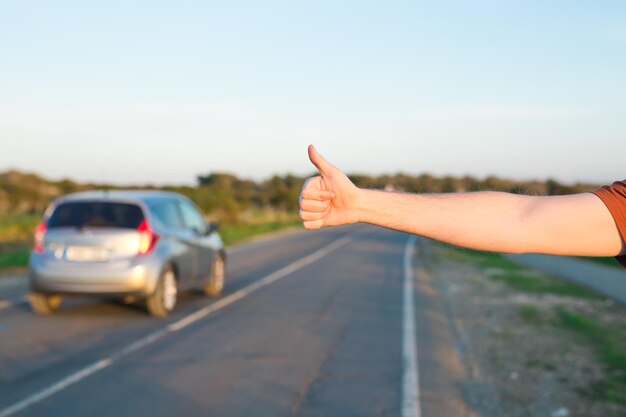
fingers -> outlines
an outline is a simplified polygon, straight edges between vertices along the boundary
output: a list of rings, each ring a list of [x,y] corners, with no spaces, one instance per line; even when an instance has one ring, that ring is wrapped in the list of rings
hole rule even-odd
[[[302,210],[306,211],[315,212],[323,212],[329,209],[330,205],[328,201],[323,201],[311,199],[302,199],[300,202],[300,206]]]
[[[335,193],[331,191],[325,189],[325,184],[320,176],[316,176],[308,179],[304,183],[302,192],[301,193],[300,200],[306,199],[324,201],[332,199],[335,197]]]
[[[326,189],[326,185],[322,176],[316,176],[306,180],[300,196],[300,216],[306,229],[311,230],[322,228],[332,209],[331,200],[335,198],[335,193]],[[316,159],[318,168],[322,174],[324,169],[334,168],[318,155],[312,147],[313,155],[312,160],[318,157],[322,159]]]
[[[300,218],[304,221],[322,220],[326,218],[331,210],[327,210],[323,212],[312,212],[301,210],[300,211]]]
[[[309,145],[308,150],[309,159],[316,167],[323,176],[330,174],[336,168],[331,164],[323,158],[321,154],[319,154],[313,145]]]
[[[325,225],[324,224],[322,220],[315,220],[311,221],[304,221],[303,224],[304,228],[308,230],[316,230],[321,228]]]
[[[300,204],[300,211],[299,213],[302,220],[305,221],[322,220],[328,216],[331,210],[331,205],[328,200],[324,201],[309,199],[301,199]]]
[[[303,190],[301,194],[301,201],[306,199],[310,200],[327,201],[332,199],[336,196],[333,192],[324,190]]]

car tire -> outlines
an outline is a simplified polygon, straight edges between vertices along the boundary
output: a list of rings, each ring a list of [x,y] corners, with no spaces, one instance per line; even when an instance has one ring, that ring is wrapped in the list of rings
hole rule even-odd
[[[219,296],[222,292],[224,288],[226,279],[226,271],[224,257],[218,254],[213,262],[211,270],[211,274],[209,280],[203,287],[203,291],[207,296],[214,297]]]
[[[38,315],[47,316],[51,315],[55,311],[59,308],[62,303],[63,299],[62,295],[54,294],[31,293],[29,299],[32,310]]]
[[[172,312],[176,305],[178,290],[178,282],[174,270],[169,266],[163,273],[160,278],[154,293],[147,298],[146,302],[147,310],[151,316],[163,318],[168,316]]]

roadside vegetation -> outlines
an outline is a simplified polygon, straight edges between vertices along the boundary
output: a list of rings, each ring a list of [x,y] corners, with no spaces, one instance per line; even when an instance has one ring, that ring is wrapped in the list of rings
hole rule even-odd
[[[41,219],[39,215],[0,215],[0,272],[10,272],[27,266],[30,254],[33,233],[36,226]],[[286,229],[300,227],[301,222],[296,212],[279,211],[269,209],[241,213],[238,222],[220,222],[220,235],[227,246],[242,242],[256,236]]]
[[[4,269],[13,268],[17,268],[27,266],[30,254],[30,247],[24,246],[17,248],[12,249],[2,248],[3,252],[0,255],[0,270]]]
[[[286,213],[281,213],[281,216],[277,216],[274,220],[266,220],[253,223],[240,224],[236,225],[227,225],[222,228],[220,232],[224,243],[228,246],[245,241],[256,236],[262,235],[286,229],[296,229],[301,227],[301,221],[297,215],[290,215]]]
[[[582,259],[590,261],[614,268],[623,268],[619,263],[614,257],[583,257]]]
[[[580,396],[585,415],[624,415],[626,408],[626,313],[624,307],[587,289],[553,276],[525,268],[498,254],[470,251],[439,244],[436,249],[438,262],[450,262],[467,267],[474,278],[481,297],[485,297],[487,303],[496,303],[495,297],[511,300],[510,304],[498,304],[498,313],[489,313],[500,318],[486,318],[487,322],[508,317],[497,325],[507,328],[507,335],[510,345],[506,349],[517,351],[516,360],[523,354],[527,373],[532,374],[539,381],[554,380],[558,381],[551,389],[575,390],[574,394]]]
[[[605,377],[591,386],[591,390],[587,394],[599,399],[614,402],[626,406],[626,350],[624,349],[626,340],[626,323],[609,325],[598,322],[596,318],[575,313],[565,308],[560,308],[556,310],[557,318],[554,324],[574,332],[582,342],[593,345],[598,358],[605,366]]]
[[[32,237],[36,226],[40,219],[40,215],[27,213],[11,213],[9,214],[0,214],[0,271],[20,267],[24,267],[28,262]]]
[[[466,250],[454,248],[460,258],[471,261],[488,272],[489,279],[503,283],[516,290],[528,293],[541,294],[549,294],[572,297],[586,298],[599,300],[605,298],[585,288],[568,282],[558,278],[546,275],[537,275],[529,274],[527,270],[510,260],[500,254],[494,253]]]
[[[227,244],[233,244],[257,235],[278,230],[287,227],[296,227],[299,223],[297,215],[299,202],[298,198],[305,177],[290,175],[275,176],[261,181],[240,178],[228,173],[213,172],[205,175],[198,175],[196,186],[174,186],[158,187],[147,185],[125,188],[170,190],[185,195],[195,202],[210,220],[220,222],[222,236]],[[34,230],[46,207],[54,198],[73,192],[100,189],[114,189],[121,188],[108,184],[81,183],[67,179],[56,181],[49,180],[36,174],[11,170],[0,174],[0,270],[7,267],[22,267],[26,264]],[[467,176],[459,178],[451,177],[436,177],[428,174],[414,175],[399,173],[392,175],[372,176],[355,174],[349,177],[359,186],[376,189],[392,189],[400,191],[421,193],[438,192],[459,192],[485,190],[494,190],[535,195],[553,195],[589,191],[597,186],[591,184],[563,185],[554,180],[518,182],[491,176],[483,179]]]
[[[300,222],[298,216],[298,198],[304,179],[290,175],[273,177],[262,182],[240,179],[233,175],[222,173],[214,173],[198,177],[196,186],[180,186],[156,187],[152,186],[118,187],[107,184],[84,184],[69,180],[51,181],[35,174],[22,173],[17,171],[0,172],[0,272],[17,268],[22,268],[27,265],[35,227],[41,219],[45,209],[53,199],[68,193],[97,189],[156,189],[177,192],[187,196],[194,201],[211,221],[217,221],[220,225],[220,232],[226,244],[231,245],[258,235],[298,226]]]

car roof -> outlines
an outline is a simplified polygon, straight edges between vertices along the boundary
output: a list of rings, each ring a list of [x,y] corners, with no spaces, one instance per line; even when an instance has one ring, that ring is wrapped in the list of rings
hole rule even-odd
[[[94,190],[69,194],[59,198],[57,202],[82,201],[92,201],[96,200],[100,201],[113,200],[134,201],[147,203],[162,199],[176,199],[185,198],[181,195],[173,192],[152,190]]]

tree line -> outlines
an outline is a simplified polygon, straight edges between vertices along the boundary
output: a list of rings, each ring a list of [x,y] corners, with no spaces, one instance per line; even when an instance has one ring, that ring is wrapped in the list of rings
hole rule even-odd
[[[74,192],[98,189],[149,189],[173,191],[188,196],[207,214],[226,222],[236,223],[244,212],[251,210],[269,210],[294,211],[298,209],[298,197],[305,178],[289,174],[285,175],[276,175],[260,181],[240,178],[234,174],[215,172],[197,176],[196,186],[144,186],[122,187],[109,184],[81,183],[71,180],[52,181],[35,174],[12,170],[0,174],[0,214],[15,213],[24,213],[37,214],[42,213],[50,202],[57,197]],[[482,179],[471,176],[456,177],[450,176],[437,177],[429,174],[413,175],[402,173],[391,175],[374,176],[357,174],[348,175],[357,186],[373,189],[383,189],[416,193],[435,193],[465,192],[490,190],[532,195],[558,195],[582,192],[594,189],[597,185],[581,183],[567,185],[552,179],[544,181],[518,181],[491,176]]]

